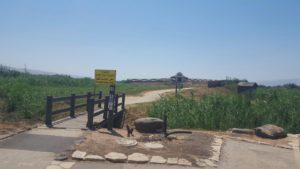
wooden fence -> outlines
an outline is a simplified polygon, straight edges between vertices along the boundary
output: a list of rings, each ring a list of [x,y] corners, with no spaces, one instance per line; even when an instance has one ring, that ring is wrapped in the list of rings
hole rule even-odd
[[[93,129],[93,118],[96,116],[103,114],[103,118],[104,122],[108,120],[114,120],[114,118],[117,123],[113,126],[122,127],[122,124],[119,122],[122,121],[125,110],[125,95],[124,93],[120,95],[115,95],[114,110],[114,114],[113,119],[108,119],[108,103],[109,97],[107,96],[103,98],[102,97],[102,93],[101,91],[93,95],[90,91],[84,95],[77,95],[73,94],[70,96],[59,97],[47,96],[46,113],[45,122],[46,126],[50,128],[53,127],[52,120],[52,116],[55,115],[66,112],[69,112],[69,116],[72,118],[75,118],[75,113],[76,109],[80,108],[85,107],[88,115],[87,122],[87,126],[89,129]],[[53,109],[53,104],[59,102],[67,102],[65,101],[69,102],[70,107],[54,110]],[[86,103],[80,104],[76,104],[77,99],[84,99]],[[119,104],[119,98],[122,98],[121,102]],[[97,105],[96,107],[99,109],[95,110],[95,105]],[[119,111],[118,107],[120,107],[121,105],[121,110]],[[115,117],[121,117],[116,119],[115,119]]]
[[[88,99],[87,106],[88,115],[87,128],[92,129],[94,128],[93,124],[94,122],[93,120],[95,116],[97,116],[101,114],[103,114],[103,120],[101,123],[102,125],[106,125],[108,123],[114,124],[112,125],[117,128],[122,128],[123,126],[123,118],[125,110],[125,95],[124,93],[120,95],[116,94],[114,98],[113,113],[112,118],[109,118],[109,112],[108,108],[109,96],[106,96],[105,99],[95,99],[92,98]],[[95,111],[94,110],[95,105],[99,105],[104,100],[104,109],[102,109]],[[121,102],[119,102],[119,101],[121,97]]]

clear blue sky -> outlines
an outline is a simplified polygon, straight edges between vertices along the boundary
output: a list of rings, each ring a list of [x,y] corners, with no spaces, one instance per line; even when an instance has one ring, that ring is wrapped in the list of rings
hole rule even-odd
[[[105,0],[83,0],[79,1],[73,0],[35,0],[0,0],[0,64],[23,68],[25,63],[29,69],[37,69],[52,72],[92,77],[95,69],[118,69],[118,79],[135,78],[149,78],[168,77],[180,71],[189,77],[196,78],[223,79],[227,76],[243,78],[253,81],[296,78],[300,78],[300,1],[280,0],[162,0]]]

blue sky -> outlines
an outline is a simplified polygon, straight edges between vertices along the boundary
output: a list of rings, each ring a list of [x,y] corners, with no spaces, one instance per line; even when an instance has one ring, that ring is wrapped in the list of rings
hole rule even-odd
[[[95,0],[50,0],[46,1],[18,0],[0,0],[0,63],[15,67],[24,67],[25,63],[28,68],[60,73],[93,77],[94,69],[116,69],[118,73],[118,79],[135,78],[149,78],[168,77],[179,71],[183,72],[186,76],[194,78],[223,79],[227,76],[247,79],[253,81],[296,78],[300,78],[300,1],[278,0],[178,0],[111,0],[107,1]]]

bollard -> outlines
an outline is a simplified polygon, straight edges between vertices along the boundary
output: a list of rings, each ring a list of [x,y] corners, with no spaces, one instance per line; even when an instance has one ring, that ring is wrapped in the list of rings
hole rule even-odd
[[[51,96],[47,96],[46,111],[45,123],[48,128],[52,128],[53,127],[52,122],[52,111],[53,97]]]
[[[73,94],[71,95],[70,106],[70,116],[71,118],[75,118],[75,96],[76,98],[75,94]]]

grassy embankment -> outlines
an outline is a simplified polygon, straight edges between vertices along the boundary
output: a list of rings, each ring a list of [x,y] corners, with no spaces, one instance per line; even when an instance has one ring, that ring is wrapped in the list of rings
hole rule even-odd
[[[9,70],[5,68],[1,67],[0,72],[0,121],[11,121],[27,119],[30,121],[42,120],[44,116],[45,112],[46,96],[50,95],[55,96],[67,96],[73,94],[85,94],[90,91],[93,92],[94,88],[94,80],[89,78],[72,78],[68,76],[56,75],[51,76],[43,75],[32,75]],[[161,89],[169,87],[166,85],[150,85],[118,83],[116,84],[117,92],[124,92],[127,94],[135,94],[139,93],[143,91]],[[104,91],[106,94],[109,88],[106,86],[96,86],[96,91]],[[67,106],[69,103],[66,102],[61,104],[55,105],[57,107],[63,106]]]
[[[300,133],[300,87],[295,86],[275,87],[271,88],[259,87],[256,92],[252,93],[236,94],[234,85],[230,85],[227,89],[213,93],[202,95],[199,97],[193,92],[188,96],[184,95],[180,95],[177,97],[167,97],[153,104],[147,112],[149,116],[158,117],[162,117],[162,113],[165,112],[168,114],[168,124],[170,128],[197,128],[213,130],[226,130],[233,127],[248,128],[252,128],[269,123],[275,124],[283,127],[289,132],[296,133]]]

